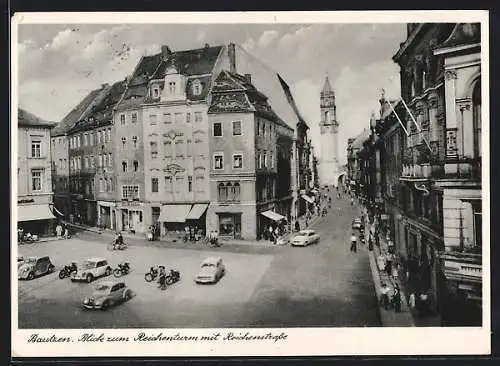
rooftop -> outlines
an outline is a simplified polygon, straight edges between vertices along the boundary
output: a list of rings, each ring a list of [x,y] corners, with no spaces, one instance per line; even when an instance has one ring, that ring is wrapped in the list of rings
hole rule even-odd
[[[30,113],[23,109],[19,108],[18,109],[18,126],[21,127],[21,126],[26,127],[43,127],[50,128],[54,127],[57,123],[58,122],[47,121],[40,118],[31,113]]]

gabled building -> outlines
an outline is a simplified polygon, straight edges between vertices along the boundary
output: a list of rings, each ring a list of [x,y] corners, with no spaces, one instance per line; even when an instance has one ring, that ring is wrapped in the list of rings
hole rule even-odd
[[[42,235],[52,234],[55,227],[56,217],[54,213],[53,202],[51,156],[50,131],[56,123],[44,120],[24,110],[19,108],[17,117],[18,131],[17,172],[17,217],[18,227],[31,234]]]
[[[281,120],[268,103],[268,98],[252,84],[251,75],[240,75],[224,70],[216,78],[212,91],[211,103],[208,111],[209,121],[209,141],[211,163],[210,170],[210,190],[212,203],[208,213],[208,226],[218,231],[221,237],[252,239],[259,239],[268,226],[277,224],[283,219],[290,220],[292,212],[291,162],[294,130]]]

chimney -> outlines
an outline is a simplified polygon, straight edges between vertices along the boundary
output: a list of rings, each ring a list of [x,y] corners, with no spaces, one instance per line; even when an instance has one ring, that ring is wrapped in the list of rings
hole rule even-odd
[[[230,43],[228,46],[228,54],[230,66],[230,72],[232,73],[236,73],[236,60],[235,49],[235,45],[234,43]]]
[[[251,74],[245,74],[244,76],[247,81],[247,82],[251,84],[252,83],[251,78]]]

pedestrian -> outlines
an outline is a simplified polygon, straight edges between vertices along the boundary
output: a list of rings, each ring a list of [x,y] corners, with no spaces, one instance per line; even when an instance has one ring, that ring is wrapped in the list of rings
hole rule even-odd
[[[295,230],[296,232],[300,231],[300,224],[298,220],[296,220],[295,223]]]
[[[386,265],[386,259],[382,254],[378,254],[380,255],[377,258],[377,264],[380,272],[381,271],[385,271]]]
[[[409,305],[411,310],[415,309],[416,303],[416,299],[415,294],[416,293],[412,292],[409,297]]]
[[[387,253],[386,256],[386,271],[389,276],[393,275],[392,274],[392,271],[393,257],[392,253]]]
[[[274,232],[275,239],[277,239],[280,235],[280,233],[279,226],[276,226]]]
[[[384,283],[383,284],[382,282],[380,291],[381,293],[381,300],[380,298],[381,304],[384,308],[386,310],[388,309],[389,301],[389,290],[388,286]]]
[[[396,280],[398,279],[399,275],[399,270],[400,266],[399,263],[397,263],[393,265],[392,274],[393,279]]]
[[[273,229],[271,225],[269,225],[268,230],[268,237],[270,241],[273,241]]]
[[[395,284],[393,298],[392,297],[395,312],[401,312],[401,297],[400,290],[398,284]]]
[[[69,232],[67,224],[64,229],[64,238],[67,239],[69,238]]]
[[[62,227],[59,222],[58,225],[56,227],[56,234],[57,238],[61,238],[63,229],[62,228]]]
[[[357,241],[357,237],[355,233],[353,231],[351,237],[351,242],[350,251],[353,252],[357,252],[357,247],[356,243]]]
[[[368,245],[369,251],[373,251],[373,242],[372,235],[371,233],[369,234]]]

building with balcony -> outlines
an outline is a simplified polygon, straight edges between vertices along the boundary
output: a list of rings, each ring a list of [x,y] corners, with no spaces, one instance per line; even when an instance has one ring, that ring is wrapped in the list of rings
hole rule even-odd
[[[271,225],[275,225],[283,219],[291,220],[292,210],[291,160],[294,130],[281,120],[268,103],[268,97],[256,89],[249,74],[241,75],[224,70],[216,78],[212,91],[212,98],[208,113],[209,119],[210,191],[212,202],[208,212],[208,227],[218,231],[221,237],[259,239],[265,230]]]
[[[53,205],[52,178],[50,132],[56,123],[45,121],[22,109],[18,109],[18,123],[17,184],[17,217],[18,227],[22,228],[24,232],[39,235],[45,235],[53,233],[55,226],[56,218],[54,214]]]
[[[481,183],[481,111],[480,24],[436,24],[420,23],[408,26],[408,36],[392,59],[400,65],[402,97],[411,110],[411,114],[400,115],[408,133],[403,151],[401,179],[402,205],[404,212],[404,244],[410,264],[420,288],[431,293],[435,299],[434,309],[441,314],[444,325],[480,325],[482,320],[481,301],[482,286],[481,275],[482,262],[481,257],[482,240],[481,209],[482,198]]]
[[[350,191],[354,193],[361,194],[362,190],[365,187],[363,183],[366,179],[362,169],[365,163],[362,152],[366,141],[370,138],[371,130],[366,128],[354,138],[349,138],[347,146],[347,181]]]

